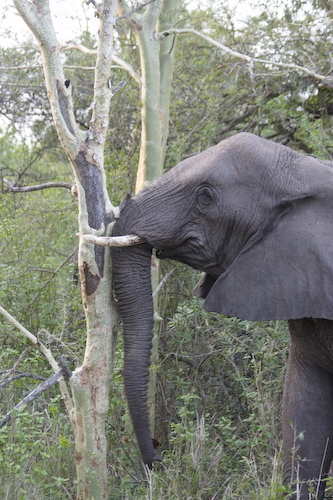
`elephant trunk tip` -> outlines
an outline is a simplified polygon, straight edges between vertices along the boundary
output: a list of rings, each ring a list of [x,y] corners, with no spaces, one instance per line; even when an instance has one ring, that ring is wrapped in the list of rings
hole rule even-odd
[[[146,464],[151,471],[153,468],[153,462],[158,461],[158,462],[162,462],[162,459],[160,455],[154,450],[153,452],[148,455],[150,456],[144,456],[142,457],[145,464],[145,466]]]

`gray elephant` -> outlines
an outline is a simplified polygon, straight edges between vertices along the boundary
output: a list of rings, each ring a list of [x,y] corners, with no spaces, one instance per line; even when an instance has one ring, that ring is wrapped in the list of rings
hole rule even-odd
[[[248,133],[240,133],[177,165],[122,206],[120,216],[114,227],[114,235],[137,234],[146,242],[135,247],[113,249],[114,285],[124,326],[125,354],[124,376],[126,393],[135,431],[144,462],[150,466],[156,460],[161,460],[153,447],[147,414],[147,386],[153,323],[150,270],[152,248],[156,248],[157,258],[168,258],[183,262],[205,273],[193,291],[196,295],[205,299],[204,306],[207,310],[248,320],[289,320],[291,345],[283,397],[284,481],[298,488],[297,498],[309,499],[307,483],[311,480],[317,497],[323,499],[326,478],[333,455],[333,163],[298,153],[286,147]]]

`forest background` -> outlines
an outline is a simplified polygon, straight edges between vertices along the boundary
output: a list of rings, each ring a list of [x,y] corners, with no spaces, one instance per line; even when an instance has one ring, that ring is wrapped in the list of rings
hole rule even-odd
[[[126,406],[122,377],[122,335],[117,342],[107,424],[109,499],[279,499],[287,491],[281,484],[281,440],[280,405],[289,341],[285,322],[252,323],[203,312],[201,301],[190,294],[199,274],[175,262],[162,262],[159,269],[160,279],[175,268],[159,295],[159,354],[156,372],[155,434],[166,468],[147,475],[142,467]],[[174,35],[175,65],[171,91],[169,128],[164,169],[240,131],[248,131],[324,159],[333,159],[332,117],[333,113],[332,61],[333,9],[327,0],[301,1],[270,0],[253,2],[253,11],[243,16],[226,2],[206,2],[205,6],[181,3],[176,29],[193,28],[205,36],[185,32]],[[81,365],[85,350],[86,332],[77,261],[77,205],[69,189],[56,188],[20,194],[9,191],[3,177],[18,187],[58,181],[74,184],[71,167],[57,137],[46,92],[39,48],[33,36],[23,38],[3,29],[0,50],[0,171],[1,177],[0,228],[0,305],[39,339],[58,358],[63,353],[72,371]],[[77,490],[73,430],[57,384],[33,402],[20,410],[7,426],[0,429],[0,496],[5,499],[75,499]],[[133,76],[140,75],[139,51],[135,37],[124,23],[116,22],[115,53],[131,67],[132,74],[116,63],[109,82],[113,93],[104,158],[108,192],[113,205],[118,205],[128,191],[134,194],[139,157],[142,122],[140,84]],[[23,398],[53,372],[44,356],[1,315],[0,320],[0,419]],[[63,43],[62,59],[73,89],[76,119],[82,130],[88,130],[91,117],[97,32],[89,29],[89,18],[94,16],[93,4],[83,6],[87,17],[81,21],[81,31],[70,44]],[[3,9],[15,9],[8,1]],[[219,44],[232,50],[227,53]]]

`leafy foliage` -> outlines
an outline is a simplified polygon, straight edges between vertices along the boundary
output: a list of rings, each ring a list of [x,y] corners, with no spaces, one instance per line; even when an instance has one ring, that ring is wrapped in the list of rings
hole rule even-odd
[[[17,412],[12,424],[3,429],[0,435],[0,490],[4,498],[11,500],[24,500],[28,498],[46,498],[63,499],[65,495],[75,487],[72,478],[76,472],[72,461],[73,449],[73,440],[68,419],[63,413],[63,409],[58,395],[47,402],[44,399],[41,410],[35,409],[32,414],[27,408]]]

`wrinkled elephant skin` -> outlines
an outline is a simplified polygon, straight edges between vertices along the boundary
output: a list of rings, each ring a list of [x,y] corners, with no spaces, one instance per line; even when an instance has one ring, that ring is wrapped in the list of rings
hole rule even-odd
[[[125,352],[124,372],[126,392],[134,427],[144,461],[151,467],[153,460],[161,460],[152,446],[147,411],[147,385],[153,322],[150,275],[150,251],[155,247],[158,258],[169,258],[183,262],[205,273],[193,292],[205,299],[204,306],[207,310],[248,320],[289,320],[291,343],[283,400],[284,481],[293,485],[299,482],[299,499],[308,499],[307,481],[313,481],[319,498],[323,498],[324,483],[333,455],[333,163],[300,154],[286,147],[247,133],[240,133],[177,165],[155,182],[127,201],[114,228],[114,235],[135,234],[145,238],[146,243],[137,247],[113,250],[114,284],[120,311],[124,324]],[[303,440],[296,439],[302,433]]]

